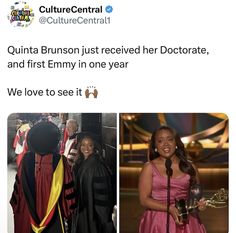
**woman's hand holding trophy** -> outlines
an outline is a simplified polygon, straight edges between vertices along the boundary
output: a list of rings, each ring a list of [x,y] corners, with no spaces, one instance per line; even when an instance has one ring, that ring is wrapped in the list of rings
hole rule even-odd
[[[198,206],[198,210],[203,211],[206,209],[207,205],[207,200],[206,202],[205,198],[201,198],[198,202],[197,204]]]
[[[187,201],[183,199],[177,200],[175,202],[175,209],[177,209],[178,213],[178,220],[176,221],[176,211],[174,212],[175,211],[170,212],[172,216],[175,220],[176,224],[181,224],[188,219],[188,215],[197,211],[197,210],[202,211],[204,211],[207,207],[218,208],[223,208],[227,206],[228,200],[228,192],[223,188],[222,188],[215,193],[211,198],[206,200],[202,195],[202,187],[199,185],[193,185],[195,186],[191,187],[190,193],[189,200]]]

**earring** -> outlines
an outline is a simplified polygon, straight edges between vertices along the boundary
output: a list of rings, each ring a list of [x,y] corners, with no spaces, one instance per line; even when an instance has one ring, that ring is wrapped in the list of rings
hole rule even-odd
[[[157,148],[155,148],[154,151],[157,152]]]

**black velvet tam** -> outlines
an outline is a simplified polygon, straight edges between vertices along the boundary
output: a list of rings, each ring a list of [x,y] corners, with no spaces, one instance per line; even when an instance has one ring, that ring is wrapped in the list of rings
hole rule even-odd
[[[42,122],[35,124],[29,131],[27,137],[27,141],[30,152],[31,151],[42,155],[55,152],[60,139],[60,131],[59,129],[54,123],[50,122]]]

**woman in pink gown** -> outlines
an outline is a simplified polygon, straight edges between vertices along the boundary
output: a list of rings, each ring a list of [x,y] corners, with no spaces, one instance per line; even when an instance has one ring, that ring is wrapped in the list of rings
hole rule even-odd
[[[184,145],[175,130],[167,126],[161,126],[158,130],[153,133],[150,144],[150,162],[146,163],[141,172],[139,183],[139,192],[140,202],[146,209],[141,219],[139,229],[139,233],[166,233],[167,217],[167,179],[165,162],[167,158],[170,158],[172,162],[172,167],[173,173],[170,180],[170,200],[169,215],[170,213],[169,222],[169,233],[206,233],[206,231],[198,216],[197,212],[188,215],[187,221],[180,221],[178,209],[175,206],[175,200],[183,199],[187,200],[188,198],[190,185],[199,184],[199,178],[197,170],[191,163],[187,161]],[[205,210],[206,204],[203,198],[198,203],[198,210]]]

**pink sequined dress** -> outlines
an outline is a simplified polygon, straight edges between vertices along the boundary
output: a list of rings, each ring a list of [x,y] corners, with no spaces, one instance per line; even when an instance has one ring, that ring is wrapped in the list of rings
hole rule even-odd
[[[142,216],[141,221],[139,227],[139,233],[166,233],[166,226],[167,212],[161,211],[151,210],[147,209]],[[180,225],[176,225],[176,224],[172,216],[170,214],[170,220],[169,233],[206,233],[205,227],[201,222],[197,214],[189,214],[189,217],[187,223]],[[162,203],[166,203],[167,195],[167,177],[161,176],[156,166],[152,163],[150,163],[152,167],[152,198]],[[179,178],[171,178],[171,184],[170,199],[171,205],[174,205],[175,199],[187,199],[188,195],[188,191],[190,182],[190,175],[186,174]]]

